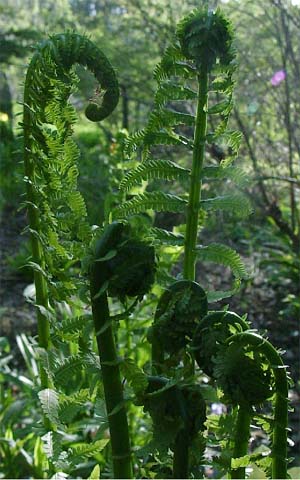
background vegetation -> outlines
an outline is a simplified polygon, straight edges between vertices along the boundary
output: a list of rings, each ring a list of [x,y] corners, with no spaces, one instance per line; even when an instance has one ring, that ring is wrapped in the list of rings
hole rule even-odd
[[[5,439],[0,446],[6,454],[6,460],[0,460],[0,477],[20,478],[32,475],[42,476],[44,459],[41,444],[32,433],[32,426],[39,417],[32,389],[38,371],[29,338],[37,333],[34,309],[26,300],[31,298],[32,273],[24,266],[30,254],[27,234],[20,235],[28,222],[21,206],[24,192],[21,138],[18,123],[20,117],[25,65],[30,57],[32,46],[49,34],[69,29],[88,34],[97,46],[105,52],[117,71],[122,94],[118,109],[106,122],[91,125],[83,115],[85,99],[95,95],[93,79],[82,69],[77,69],[80,80],[79,91],[72,100],[78,110],[80,121],[76,126],[75,137],[80,149],[80,187],[88,206],[89,220],[101,225],[107,204],[113,200],[119,181],[116,173],[122,160],[118,142],[126,130],[130,132],[143,127],[151,107],[155,85],[152,73],[173,33],[177,22],[183,15],[198,6],[198,2],[173,0],[125,0],[121,1],[83,0],[1,0],[0,5],[0,156],[1,266],[0,305],[0,437]],[[239,155],[239,165],[246,171],[248,180],[243,187],[253,206],[253,214],[245,220],[235,221],[220,213],[208,222],[202,236],[214,241],[229,239],[229,244],[241,254],[251,273],[251,277],[234,297],[222,302],[240,314],[248,313],[248,317],[254,326],[267,330],[271,341],[286,352],[284,361],[289,365],[294,384],[291,394],[291,404],[296,410],[289,416],[293,431],[290,452],[295,458],[293,465],[295,469],[299,466],[300,435],[298,421],[299,389],[300,265],[300,213],[299,202],[300,180],[300,119],[299,115],[300,59],[300,5],[288,0],[222,0],[209,2],[211,7],[220,5],[236,26],[239,61],[234,113],[230,121],[232,126],[242,131],[243,139]],[[222,291],[230,288],[230,276],[226,268],[201,268],[198,275],[200,283]],[[140,324],[130,326],[130,335],[121,339],[121,344],[133,353],[137,344],[141,346],[148,325],[146,312]],[[84,431],[79,418],[70,433],[70,445],[94,435],[92,419]],[[170,228],[176,224],[176,214],[158,214],[154,220],[156,226]],[[207,153],[216,166],[227,153],[212,145]],[[252,449],[263,445],[265,440],[261,432],[252,431]],[[94,464],[85,460],[75,474],[87,476]],[[140,420],[140,436],[149,434],[146,421]],[[92,405],[84,405],[85,415],[92,417]],[[62,318],[68,318],[69,310],[66,304],[61,311]],[[96,405],[98,417],[103,415],[103,405]],[[152,305],[146,304],[143,309],[148,313]],[[137,418],[131,414],[131,427]],[[139,354],[147,358],[146,348]],[[171,155],[178,157],[175,146]],[[209,190],[213,187],[208,183],[203,188]],[[180,262],[173,267],[180,269]]]

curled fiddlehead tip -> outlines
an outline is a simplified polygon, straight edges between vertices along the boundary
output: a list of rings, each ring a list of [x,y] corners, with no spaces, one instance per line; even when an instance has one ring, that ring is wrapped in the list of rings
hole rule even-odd
[[[214,368],[213,359],[218,352],[218,350],[232,334],[242,331],[247,330],[249,327],[248,323],[241,317],[235,313],[230,311],[212,311],[207,314],[200,322],[195,331],[192,343],[192,348],[196,360],[199,366],[207,375],[212,376]]]
[[[249,407],[261,404],[273,395],[274,391],[273,385],[274,381],[270,367],[261,353],[256,352],[251,354],[245,347],[232,344],[226,348],[224,347],[220,349],[219,353],[214,360],[215,365],[213,375],[224,394],[224,402],[236,405],[244,405]]]
[[[188,280],[180,280],[171,285],[163,294],[160,299],[156,310],[154,323],[150,335],[150,340],[155,336],[160,342],[163,348],[167,353],[174,354],[186,346],[188,342],[192,337],[196,327],[200,320],[207,312],[207,298],[205,292],[200,285],[195,282]]]
[[[92,283],[97,285],[98,290],[107,290],[109,296],[116,297],[123,301],[126,296],[140,298],[150,290],[155,278],[156,266],[156,260],[154,247],[136,237],[130,224],[118,222],[114,222],[105,228],[103,234],[96,242],[94,250],[94,259],[92,263],[91,273]]]
[[[53,35],[46,41],[40,44],[32,60],[31,65],[36,73],[32,75],[32,79],[37,83],[40,92],[35,92],[41,95],[49,89],[49,81],[55,70],[61,77],[62,81],[66,81],[66,75],[64,78],[64,72],[70,71],[71,67],[76,64],[80,64],[92,72],[98,81],[103,94],[101,97],[101,103],[93,99],[87,107],[85,113],[87,118],[92,121],[100,121],[110,115],[117,106],[119,99],[119,88],[117,78],[114,69],[104,53],[87,37],[73,32],[66,32]]]
[[[182,52],[186,58],[195,62],[197,68],[203,66],[210,71],[217,62],[223,67],[228,67],[235,58],[235,51],[233,47],[233,28],[230,21],[223,15],[219,9],[215,11],[210,11],[206,9],[201,10],[197,9],[185,17],[178,25],[176,34],[179,40]]]

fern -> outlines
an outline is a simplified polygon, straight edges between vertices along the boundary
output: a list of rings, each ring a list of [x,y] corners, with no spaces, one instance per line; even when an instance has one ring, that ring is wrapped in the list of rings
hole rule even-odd
[[[212,262],[224,265],[230,268],[236,278],[241,279],[247,279],[248,275],[245,266],[236,251],[225,245],[220,244],[216,243],[213,243],[207,246],[196,246],[197,257],[199,260]]]
[[[241,187],[245,187],[249,182],[248,177],[245,171],[237,167],[233,166],[225,166],[222,165],[218,166],[210,166],[204,167],[201,174],[202,178],[219,180],[228,179],[232,181]]]
[[[54,390],[47,388],[48,389],[41,390],[38,394],[41,403],[42,409],[47,418],[54,424],[57,425],[60,423],[59,420],[59,400],[58,393]]]
[[[144,180],[148,180],[157,178],[158,179],[172,180],[177,179],[185,179],[189,178],[190,171],[182,167],[178,166],[174,163],[168,160],[159,160],[153,159],[141,164],[135,169],[128,172],[123,179],[120,184],[120,190],[124,191],[129,190],[134,186],[140,183]]]
[[[239,194],[229,195],[219,196],[212,198],[201,200],[200,204],[203,209],[208,211],[213,210],[220,210],[233,213],[237,215],[242,217],[247,216],[252,212],[252,208],[249,200],[243,195]]]
[[[184,236],[179,234],[175,234],[169,231],[155,227],[153,227],[149,229],[148,234],[151,239],[155,242],[156,241],[160,244],[170,245],[177,246],[183,246],[184,244]]]
[[[184,211],[187,201],[177,196],[160,192],[145,192],[147,193],[136,195],[132,199],[125,202],[113,210],[113,218],[123,218],[135,214],[149,210],[162,211],[176,212],[180,212]]]

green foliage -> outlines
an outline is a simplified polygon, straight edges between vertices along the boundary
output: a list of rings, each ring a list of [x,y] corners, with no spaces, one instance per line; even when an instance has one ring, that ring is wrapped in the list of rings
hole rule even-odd
[[[202,65],[209,70],[216,64],[218,59],[221,68],[228,67],[235,58],[235,53],[232,46],[233,38],[233,27],[227,18],[222,14],[220,10],[212,11],[202,10],[196,10],[185,17],[177,26],[177,36],[179,39],[182,51],[185,57],[194,61],[197,68],[200,69]]]
[[[252,358],[246,354],[244,350],[229,346],[225,351],[220,349],[215,359],[215,364],[213,374],[224,393],[224,400],[235,405],[262,405],[266,400],[272,396],[273,392],[271,384],[271,376],[270,369],[264,365],[263,359],[257,354]]]
[[[192,346],[196,360],[200,368],[209,376],[213,376],[214,366],[214,360],[219,351],[222,347],[227,339],[234,333],[248,329],[248,323],[235,313],[227,310],[223,311],[216,311],[210,312],[201,320],[194,333]],[[221,353],[220,358],[223,357]]]
[[[150,335],[150,340],[155,338],[162,346],[163,350],[171,354],[177,353],[190,341],[197,326],[202,317],[206,315],[207,311],[207,299],[204,291],[197,283],[186,280],[182,280],[174,283],[163,293],[158,303],[153,326]]]
[[[178,433],[179,433],[183,426],[188,429],[188,441],[192,442],[198,432],[204,429],[204,423],[206,419],[206,407],[202,397],[201,388],[195,385],[178,385],[170,383],[162,377],[148,377],[149,385],[145,392],[143,401],[144,409],[150,413],[153,422],[154,434],[154,438],[159,441],[155,444],[163,446],[167,436],[167,446],[174,449],[174,442]]]
[[[100,105],[98,92],[85,112],[91,121],[102,120],[115,108],[119,94],[115,74],[105,58],[87,38],[71,33],[53,36],[39,48],[33,58],[26,81],[27,91],[24,120],[27,163],[26,181],[30,198],[27,204],[32,215],[38,213],[38,221],[30,227],[33,239],[38,241],[43,254],[29,263],[32,268],[45,282],[50,295],[50,305],[37,299],[39,313],[50,322],[52,346],[44,345],[38,351],[41,364],[40,409],[47,421],[42,436],[51,471],[72,476],[122,476],[117,464],[127,459],[126,479],[130,474],[131,451],[128,440],[125,407],[128,407],[129,431],[135,432],[136,446],[145,443],[141,476],[170,475],[170,450],[173,454],[174,477],[179,454],[190,450],[190,474],[198,478],[208,460],[204,457],[206,441],[210,447],[211,423],[206,421],[206,403],[217,396],[212,387],[199,387],[203,373],[194,370],[194,356],[201,370],[215,381],[225,402],[239,407],[239,412],[218,420],[222,438],[218,445],[221,449],[219,465],[227,471],[239,469],[260,458],[233,452],[229,437],[241,420],[240,407],[245,405],[252,412],[252,405],[259,406],[276,391],[274,376],[263,353],[228,343],[231,336],[248,330],[249,326],[244,319],[229,311],[207,312],[207,295],[199,284],[191,280],[191,271],[184,270],[184,280],[173,282],[160,297],[148,339],[152,345],[152,370],[159,366],[169,378],[149,376],[149,347],[146,340],[156,294],[161,294],[160,285],[153,286],[158,260],[154,247],[161,252],[160,264],[169,263],[168,251],[189,254],[194,265],[197,260],[215,262],[230,268],[235,278],[233,291],[209,293],[209,299],[224,298],[232,294],[247,272],[238,254],[224,244],[197,245],[198,221],[203,226],[207,212],[221,211],[241,217],[251,213],[250,201],[240,193],[223,194],[220,184],[229,179],[231,188],[247,185],[247,176],[232,164],[240,143],[240,132],[227,130],[227,123],[232,110],[233,74],[235,67],[232,27],[221,12],[198,10],[189,15],[179,24],[174,42],[166,51],[155,72],[157,89],[146,127],[128,137],[124,134],[119,144],[112,143],[111,159],[118,169],[110,183],[113,189],[119,185],[121,193],[107,196],[105,204],[105,227],[90,226],[84,200],[77,186],[79,150],[71,137],[76,115],[67,100],[75,91],[76,77],[72,65],[76,62],[88,67],[96,76],[105,92]],[[149,211],[178,213],[178,233],[151,226]],[[203,164],[205,146],[209,143],[228,147],[228,156],[217,166]],[[153,438],[148,444],[138,432],[149,429],[149,415],[153,424]],[[186,153],[180,165],[170,160],[179,149]],[[174,194],[168,193],[161,186],[164,180],[173,182]],[[92,317],[87,309],[89,280],[91,284]],[[182,166],[192,152],[194,161],[191,170]],[[135,404],[144,406],[144,417],[130,402],[134,393]],[[93,323],[100,360],[94,355]],[[193,226],[194,240],[190,241],[191,214],[197,219]],[[112,454],[103,431],[109,426]],[[62,300],[73,310],[67,315],[63,313]],[[157,279],[168,278],[169,273],[160,269]],[[145,295],[145,301],[136,313],[135,306]],[[201,197],[201,183],[208,180],[211,188],[203,188]],[[90,149],[96,141],[93,136],[86,141]],[[195,160],[203,163],[195,175]],[[155,181],[147,191],[143,181]],[[207,117],[213,132],[206,132]],[[77,304],[76,294],[80,294],[83,304]],[[193,115],[195,99],[198,103],[197,114]],[[184,192],[188,181],[190,186],[189,196]],[[81,474],[82,463],[90,470]],[[195,185],[199,187],[197,195],[192,192]],[[130,305],[127,297],[137,297]],[[121,371],[127,381],[122,385]],[[43,372],[47,374],[47,386],[43,378]],[[157,345],[160,356],[155,359]],[[121,448],[115,451],[116,440]],[[79,262],[84,266],[79,274]],[[95,67],[96,56],[101,60]],[[243,439],[248,447],[248,437]]]
[[[102,235],[95,243],[93,265],[91,268],[92,276],[97,278],[97,282],[100,286],[100,290],[97,295],[100,295],[107,290],[109,296],[117,297],[122,301],[126,296],[142,298],[144,294],[148,292],[153,284],[156,267],[155,252],[153,247],[140,239],[133,233],[130,225],[116,222],[107,226]]]

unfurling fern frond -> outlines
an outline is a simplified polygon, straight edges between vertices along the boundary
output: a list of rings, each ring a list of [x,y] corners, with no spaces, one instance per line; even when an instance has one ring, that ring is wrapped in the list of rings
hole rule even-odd
[[[174,283],[164,292],[159,301],[155,315],[153,326],[149,335],[150,341],[158,342],[164,351],[171,354],[177,353],[186,346],[191,339],[199,321],[207,312],[207,299],[204,290],[195,282],[186,280],[182,280]]]
[[[154,247],[136,237],[129,224],[114,222],[107,226],[102,235],[96,242],[94,248],[94,255],[90,267],[91,282],[95,298],[101,296],[107,291],[109,296],[121,298],[119,300],[124,300],[126,296],[142,298],[144,294],[148,293],[154,281],[156,267],[156,263]]]
[[[140,398],[140,403],[144,404],[144,410],[150,413],[153,424],[154,437],[164,436],[167,432],[169,436],[169,447],[174,450],[176,438],[181,430],[185,428],[186,436],[186,440],[190,446],[199,431],[203,430],[206,417],[206,407],[200,387],[196,385],[184,384],[173,384],[163,377],[148,377],[148,387],[144,393]]]
[[[189,178],[190,171],[189,170],[179,166],[172,162],[168,160],[159,160],[153,159],[141,164],[135,169],[128,172],[123,179],[120,184],[120,189],[124,191],[129,190],[134,186],[140,183],[144,180],[153,179],[163,179],[167,180],[180,179],[185,179]]]
[[[272,380],[270,369],[267,365],[264,369],[263,357],[257,353],[253,359],[248,355],[246,350],[242,347],[238,348],[230,345],[226,348],[220,349],[219,354],[215,356],[213,376],[224,393],[224,401],[228,402],[234,405],[260,405],[273,395]]]
[[[187,59],[193,60],[197,68],[200,68],[202,65],[209,70],[214,67],[218,58],[220,66],[228,67],[235,58],[235,52],[232,45],[233,41],[233,29],[231,24],[228,19],[224,16],[219,9],[215,11],[207,11],[207,9],[195,10],[184,18],[177,26],[177,36],[180,42],[182,52]]]
[[[116,107],[119,97],[119,90],[115,72],[104,54],[86,37],[70,32],[63,34],[55,34],[46,41],[38,45],[29,65],[25,81],[24,102],[24,157],[30,226],[31,230],[39,232],[40,243],[36,237],[32,236],[34,262],[42,267],[47,266],[48,276],[52,291],[57,299],[64,300],[73,293],[68,287],[72,282],[67,282],[63,285],[58,279],[62,272],[68,273],[70,264],[78,262],[91,238],[91,230],[87,221],[87,214],[84,200],[77,188],[79,150],[72,138],[73,126],[76,120],[76,112],[67,99],[76,91],[78,80],[72,67],[77,64],[87,67],[95,76],[104,92],[101,104],[91,103],[86,107],[86,117],[93,121],[100,121],[108,116]],[[47,307],[46,285],[37,287],[37,303]],[[36,280],[41,284],[42,280],[36,276]]]
[[[196,360],[199,366],[207,375],[212,376],[214,368],[214,359],[222,345],[224,345],[225,341],[234,333],[246,330],[249,328],[248,323],[241,317],[235,313],[230,311],[212,311],[207,314],[199,323],[196,329],[193,337],[192,348]]]

